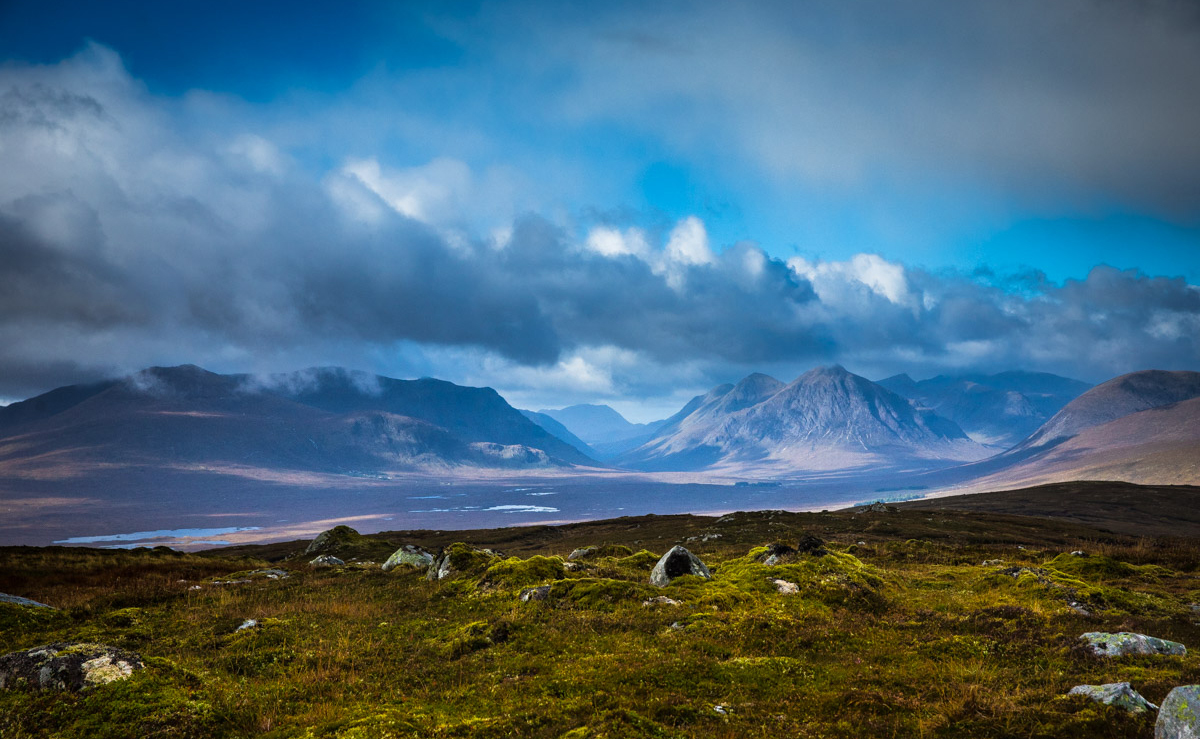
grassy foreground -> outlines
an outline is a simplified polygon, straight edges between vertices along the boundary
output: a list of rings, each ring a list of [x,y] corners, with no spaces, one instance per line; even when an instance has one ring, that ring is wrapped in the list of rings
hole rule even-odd
[[[723,517],[649,516],[578,525],[474,532],[392,532],[343,544],[341,555],[379,560],[404,542],[438,549],[460,540],[506,552],[495,559],[459,546],[461,573],[453,579],[429,583],[420,572],[350,564],[342,568],[309,568],[301,542],[202,554],[19,547],[0,549],[0,591],[60,606],[59,612],[0,604],[0,653],[56,641],[96,641],[139,652],[148,666],[131,678],[80,694],[0,690],[0,737],[572,737],[1152,737],[1154,715],[1136,716],[1065,694],[1075,684],[1126,681],[1156,704],[1176,685],[1200,682],[1200,560],[1200,540],[1135,538],[1067,523],[978,512],[896,510],[813,514],[758,512]],[[1081,648],[1078,634],[1095,630],[1141,632],[1182,642],[1193,650],[1187,657],[1102,659]],[[649,586],[647,574],[659,555],[678,542],[695,552],[714,570],[712,582],[685,576],[663,590]],[[779,566],[762,565],[765,544],[795,543],[807,533],[824,539],[827,555],[789,554]],[[574,570],[563,561],[573,547],[606,544]],[[523,587],[551,584],[545,601],[520,603]],[[278,581],[245,572],[279,566],[291,575]],[[780,594],[775,579],[797,584],[797,594]],[[679,603],[642,605],[660,594]],[[236,630],[251,617],[259,627]]]

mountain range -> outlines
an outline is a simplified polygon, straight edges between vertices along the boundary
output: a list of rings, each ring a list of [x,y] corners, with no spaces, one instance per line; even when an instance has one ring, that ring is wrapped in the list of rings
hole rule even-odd
[[[490,388],[469,388],[434,379],[398,380],[328,367],[271,376],[221,375],[188,365],[152,368],[119,380],[62,388],[0,409],[0,471],[35,474],[37,470],[95,465],[128,466],[228,465],[347,474],[366,474],[447,466],[521,468],[595,464],[585,455],[525,418]]]
[[[951,377],[943,375],[915,382],[905,373],[878,381],[880,385],[955,422],[975,441],[1005,450],[1025,439],[1068,403],[1091,387],[1087,383],[1046,373],[1011,371],[991,375],[971,374]]]

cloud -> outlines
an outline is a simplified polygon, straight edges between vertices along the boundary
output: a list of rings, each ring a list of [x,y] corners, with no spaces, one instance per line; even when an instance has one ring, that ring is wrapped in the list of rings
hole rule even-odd
[[[311,365],[341,365],[400,376],[428,374],[510,390],[534,408],[599,397],[672,398],[758,369],[791,376],[815,364],[838,361],[867,374],[1024,367],[1098,380],[1131,369],[1200,367],[1200,290],[1184,281],[1097,266],[1086,278],[1058,284],[1036,275],[934,273],[868,253],[841,260],[775,258],[751,242],[715,249],[702,218],[688,215],[658,231],[563,219],[554,210],[516,215],[520,190],[502,184],[523,179],[498,167],[478,172],[459,160],[438,157],[416,165],[391,165],[380,155],[345,157],[325,168],[308,165],[237,106],[215,106],[203,95],[157,98],[132,79],[113,52],[94,46],[58,65],[0,67],[0,373],[0,397],[21,397],[59,384],[159,364],[194,362],[217,370],[268,373]],[[188,122],[206,121],[204,136],[194,135]]]

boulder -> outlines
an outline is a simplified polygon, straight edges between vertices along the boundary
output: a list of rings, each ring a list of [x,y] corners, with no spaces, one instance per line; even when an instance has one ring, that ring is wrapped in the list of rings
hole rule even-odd
[[[591,546],[586,547],[578,548],[572,551],[567,557],[568,561],[573,561],[586,558],[595,553],[599,547]]]
[[[325,554],[327,555],[321,555],[310,561],[309,565],[316,567],[322,567],[341,566],[346,565],[344,561],[331,555]]]
[[[651,584],[660,587],[665,587],[675,578],[686,575],[694,575],[707,579],[711,579],[711,573],[705,564],[697,557],[684,547],[677,545],[660,558],[651,571],[650,578]]]
[[[24,687],[46,689],[81,691],[128,677],[135,671],[145,666],[137,654],[102,644],[59,642],[22,651],[7,654],[0,658],[0,688]]]
[[[383,571],[390,571],[398,567],[408,567],[420,569],[427,569],[432,563],[434,558],[431,554],[420,548],[413,545],[404,545],[395,551],[382,565]]]
[[[474,547],[464,543],[457,542],[443,549],[438,557],[432,559],[425,576],[427,580],[436,581],[459,576],[481,574],[496,560],[500,557],[499,553],[490,549]]]
[[[58,610],[53,607],[27,598],[0,593],[0,603],[8,603],[16,605],[31,607],[47,608],[53,610]]]
[[[1186,647],[1179,643],[1145,635],[1128,632],[1113,633],[1101,632],[1088,632],[1079,637],[1088,643],[1095,654],[1106,657],[1116,657],[1130,655],[1160,655],[1181,656],[1186,655]]]
[[[1200,685],[1189,685],[1174,688],[1162,702],[1155,728],[1155,739],[1195,739],[1200,736]]]
[[[1136,691],[1132,689],[1129,682],[1122,682],[1099,685],[1079,685],[1074,687],[1069,691],[1068,695],[1081,695],[1106,705],[1116,706],[1132,713],[1143,713],[1149,710],[1157,710],[1158,707],[1148,701]]]
[[[357,531],[350,527],[344,525],[340,525],[322,532],[309,544],[304,553],[305,555],[321,553],[355,541],[362,536]]]
[[[550,584],[541,586],[523,589],[519,595],[520,602],[543,601],[548,599],[551,588]]]
[[[259,627],[259,622],[255,619],[246,619],[235,629],[235,633],[238,632],[249,629],[254,629]]]

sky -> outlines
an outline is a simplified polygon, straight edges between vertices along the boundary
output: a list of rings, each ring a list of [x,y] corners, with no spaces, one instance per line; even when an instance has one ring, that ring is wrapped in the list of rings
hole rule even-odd
[[[275,372],[325,365],[494,387],[519,408],[607,402],[637,422],[669,415],[695,394],[758,370],[787,381],[813,366],[836,363],[871,378],[1023,370],[1052,372],[1093,382],[1145,368],[1200,369],[1200,5],[1182,0],[751,2],[626,3],[488,2],[61,2],[1,0],[0,28],[0,399],[20,399],[60,386],[162,365],[193,363],[221,372]]]

